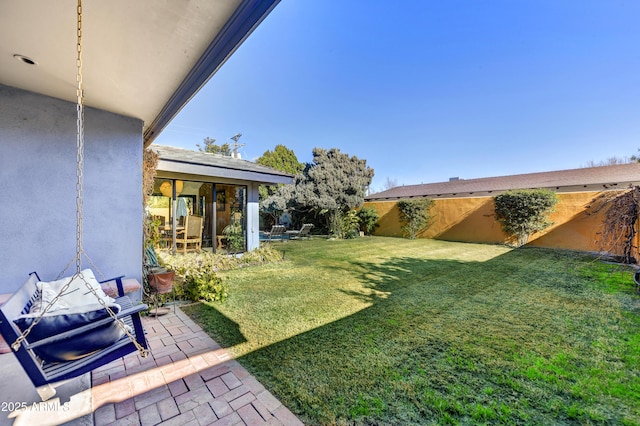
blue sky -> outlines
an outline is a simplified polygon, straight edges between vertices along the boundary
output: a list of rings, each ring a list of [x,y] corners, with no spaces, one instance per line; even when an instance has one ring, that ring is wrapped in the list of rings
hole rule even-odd
[[[230,137],[240,131],[243,158],[254,159],[281,143],[294,151],[301,162],[311,161],[313,147],[336,148],[364,159],[376,171],[372,189],[382,189],[388,179],[407,185],[446,181],[451,177],[472,178],[575,168],[614,156],[629,157],[640,149],[640,24],[640,0],[385,0],[283,0],[162,133],[154,143],[192,149],[206,137],[216,138],[218,143],[230,142]]]

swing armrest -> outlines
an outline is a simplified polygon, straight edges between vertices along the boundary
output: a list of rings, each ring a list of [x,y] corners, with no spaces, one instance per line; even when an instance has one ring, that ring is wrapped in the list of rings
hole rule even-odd
[[[139,291],[141,286],[137,279],[133,278],[122,278],[125,276],[122,276],[108,280],[102,281],[100,284],[103,290],[108,296],[116,298],[124,296],[127,294]]]
[[[108,284],[113,281],[115,281],[117,288],[117,296],[114,297],[121,297],[125,295],[124,288],[122,280],[125,276],[123,275],[116,277],[105,280],[100,282],[101,288],[102,286],[106,293],[106,290],[104,289],[109,288]]]
[[[110,317],[108,317],[101,320],[92,322],[92,323],[61,333],[30,343],[26,345],[27,349],[32,349],[49,344],[53,343],[72,337],[79,335],[85,332],[90,331],[96,328],[109,323],[114,320]],[[131,306],[131,302],[127,302],[130,307],[122,309],[117,315],[117,318],[121,318],[129,316],[133,314],[147,310],[148,306],[145,304],[139,304]]]

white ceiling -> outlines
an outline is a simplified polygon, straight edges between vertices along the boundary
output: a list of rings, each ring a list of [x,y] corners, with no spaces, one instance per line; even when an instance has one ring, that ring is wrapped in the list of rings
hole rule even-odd
[[[82,9],[83,67],[83,81],[86,105],[142,119],[146,130],[159,115],[185,78],[242,2],[250,5],[252,0],[84,0]],[[0,0],[0,84],[11,86],[74,102],[76,98],[76,0]],[[14,54],[24,55],[37,62],[34,66],[15,60]],[[271,9],[277,1],[267,0]],[[256,24],[268,13],[269,9]]]

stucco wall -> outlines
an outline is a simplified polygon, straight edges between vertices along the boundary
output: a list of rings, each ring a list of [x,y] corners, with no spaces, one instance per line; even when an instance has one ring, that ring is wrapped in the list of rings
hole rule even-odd
[[[494,207],[492,197],[460,198],[436,199],[431,211],[433,217],[430,227],[417,236],[421,238],[430,238],[454,241],[485,243],[507,243],[507,238],[502,231],[500,225],[494,218]],[[602,211],[593,208],[595,199],[603,192],[558,193],[559,202],[550,217],[554,225],[542,232],[535,234],[530,238],[529,245],[544,247],[589,251],[599,251],[603,248],[599,233],[602,229],[603,218]],[[379,226],[375,231],[375,235],[388,236],[402,236],[399,214],[396,201],[383,201],[379,202],[366,202],[365,206],[374,207],[380,215]]]
[[[2,224],[0,243],[0,263],[3,269],[0,278],[0,293],[12,292],[23,283],[29,272],[36,270],[44,280],[55,278],[75,255],[76,239],[76,195],[76,104],[0,85],[0,217]],[[85,114],[84,249],[106,278],[120,274],[141,279],[142,251],[142,199],[141,195],[142,125],[141,120],[120,116],[87,107]],[[75,272],[75,265],[71,265],[66,275]],[[82,266],[91,267],[85,258]]]

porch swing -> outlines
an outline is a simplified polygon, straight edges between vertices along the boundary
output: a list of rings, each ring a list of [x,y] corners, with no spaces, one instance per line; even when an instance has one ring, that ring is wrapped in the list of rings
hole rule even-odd
[[[146,304],[134,304],[124,292],[123,277],[102,281],[102,283],[116,283],[119,296],[114,299],[106,295],[90,269],[82,269],[83,256],[87,258],[95,270],[100,273],[83,249],[83,176],[84,154],[84,100],[82,84],[82,0],[77,0],[77,125],[76,214],[76,255],[58,276],[59,279],[75,260],[76,270],[72,276],[50,283],[42,282],[35,272],[31,273],[28,279],[0,308],[0,333],[10,345],[18,361],[32,382],[43,401],[53,397],[56,391],[52,385],[81,375],[137,350],[142,358],[148,355],[147,344],[139,313],[148,309]]]

